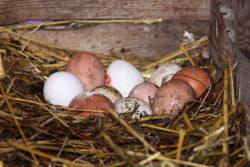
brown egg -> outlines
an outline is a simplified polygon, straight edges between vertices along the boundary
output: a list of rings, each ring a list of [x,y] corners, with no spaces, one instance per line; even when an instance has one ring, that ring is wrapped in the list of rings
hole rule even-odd
[[[196,96],[196,98],[198,98],[205,92],[207,88],[209,88],[212,84],[210,77],[207,72],[203,69],[198,67],[185,67],[174,75],[173,79],[180,79],[186,81],[190,84],[194,91]]]
[[[158,89],[155,95],[153,103],[153,113],[156,114],[174,114],[180,112],[186,104],[192,101],[195,97],[195,96],[194,92],[192,88],[186,81],[174,79],[167,82]]]
[[[153,83],[147,82],[143,82],[145,83],[142,83],[133,88],[128,97],[133,97],[138,98],[144,101],[148,104],[152,104],[150,103],[151,99],[153,99],[158,88]]]
[[[90,90],[98,86],[104,85],[105,70],[101,62],[97,56],[91,53],[86,52],[82,52],[73,56],[69,61],[66,66],[66,71],[70,72],[77,76],[81,81],[83,83],[85,91],[86,90]]]
[[[108,98],[104,96],[99,94],[95,94],[91,92],[85,92],[75,97],[71,102],[69,106],[71,108],[81,109],[86,110],[92,110],[108,112],[109,110],[114,109],[114,107],[112,103]],[[91,116],[103,115],[103,112],[102,114],[99,112],[87,112],[87,111],[80,114],[85,118]]]
[[[98,94],[104,95],[106,97],[113,103],[114,103],[118,100],[122,98],[122,96],[120,92],[114,88],[110,86],[104,85],[105,86],[100,86],[93,89],[92,92]]]

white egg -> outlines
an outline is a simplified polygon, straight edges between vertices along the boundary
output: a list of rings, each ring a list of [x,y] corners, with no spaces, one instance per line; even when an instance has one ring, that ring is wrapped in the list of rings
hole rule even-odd
[[[145,102],[144,101],[137,98],[125,98],[118,100],[115,105],[115,107],[116,111],[120,114],[125,113],[131,113],[132,111],[133,115],[132,118],[139,118],[140,116],[147,115],[152,115],[152,112],[149,105]]]
[[[107,74],[110,79],[109,83],[107,84],[118,90],[123,96],[123,97],[127,97],[131,90],[137,85],[143,82],[144,82],[144,80],[140,72],[131,64],[125,61],[121,60],[114,60],[109,66],[107,70]]]
[[[174,74],[178,72],[180,69],[181,71],[181,67],[175,64],[169,64],[163,63],[165,64],[161,64],[155,71],[152,75],[150,79],[150,83],[151,82],[158,86],[159,87],[164,83],[168,81],[172,78]]]
[[[45,100],[50,103],[55,105],[59,105],[67,107],[70,103],[73,98],[78,95],[84,91],[84,88],[79,78],[72,74],[68,72],[56,72],[49,76],[44,85],[43,91]]]

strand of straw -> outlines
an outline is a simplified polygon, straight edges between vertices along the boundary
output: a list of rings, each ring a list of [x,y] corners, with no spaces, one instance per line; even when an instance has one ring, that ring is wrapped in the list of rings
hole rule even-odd
[[[224,89],[223,98],[223,124],[225,128],[224,133],[223,152],[227,155],[228,153],[228,146],[226,140],[228,137],[228,121],[229,117],[228,110],[228,70],[226,67],[224,70],[224,82],[223,91]]]
[[[28,141],[19,123],[12,108],[11,103],[10,103],[4,90],[4,88],[1,80],[0,82],[0,87],[3,97],[3,98],[5,101],[7,105],[8,109],[11,114],[12,118],[14,121],[17,127],[19,132],[23,139],[28,151],[29,151],[32,156],[33,160],[34,160],[35,166],[38,166],[39,163],[32,149],[29,145]]]

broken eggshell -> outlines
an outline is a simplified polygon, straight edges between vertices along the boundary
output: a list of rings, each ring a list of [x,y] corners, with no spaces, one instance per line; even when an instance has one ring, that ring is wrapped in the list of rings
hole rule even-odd
[[[195,99],[195,95],[193,90],[191,86],[185,81],[175,79],[177,80],[171,80],[167,82],[158,89],[155,95],[152,108],[153,108],[153,113],[156,114],[175,114],[181,111],[185,105]]]
[[[125,113],[132,113],[132,118],[139,118],[141,116],[148,115],[152,115],[152,112],[149,105],[145,102],[144,101],[137,98],[130,98],[129,97],[121,99],[116,102],[115,107],[116,111],[120,114]]]

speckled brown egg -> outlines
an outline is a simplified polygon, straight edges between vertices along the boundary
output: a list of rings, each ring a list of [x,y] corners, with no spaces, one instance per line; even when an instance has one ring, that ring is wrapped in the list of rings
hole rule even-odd
[[[151,99],[153,99],[158,88],[157,87],[157,86],[152,83],[148,82],[143,82],[145,83],[142,83],[133,88],[128,97],[133,97],[138,98],[144,101],[149,104],[151,104]]]
[[[86,110],[93,110],[107,112],[108,114],[109,110],[114,109],[114,107],[112,103],[108,98],[104,96],[99,94],[95,94],[91,92],[85,92],[75,97],[71,102],[69,106],[71,108],[81,109]],[[80,114],[85,118],[90,116],[102,115],[104,115],[99,112],[87,112],[87,111]]]
[[[120,92],[114,88],[110,86],[104,85],[105,86],[100,86],[93,89],[92,92],[98,94],[104,95],[106,97],[113,103],[114,103],[118,100],[122,98],[122,96]]]
[[[167,82],[158,89],[155,95],[152,108],[153,108],[153,113],[156,114],[174,114],[180,112],[186,104],[190,102],[195,99],[195,95],[193,90],[192,88],[186,81],[174,79]]]
[[[149,115],[153,114],[152,113],[152,111],[149,105],[145,102],[144,101],[137,98],[132,98],[126,97],[128,98],[123,98],[117,101],[115,105],[115,107],[116,111],[120,114],[126,113],[130,113],[132,114],[132,118],[138,118],[142,116]]]
[[[174,75],[173,79],[180,79],[186,81],[190,84],[194,91],[197,98],[199,98],[212,84],[210,77],[207,72],[203,69],[198,67],[185,67]]]
[[[82,52],[73,56],[69,61],[66,66],[66,71],[70,72],[77,76],[81,81],[83,83],[85,91],[86,90],[90,90],[98,86],[104,85],[105,70],[101,62],[98,57],[95,56],[97,55],[87,52]]]

